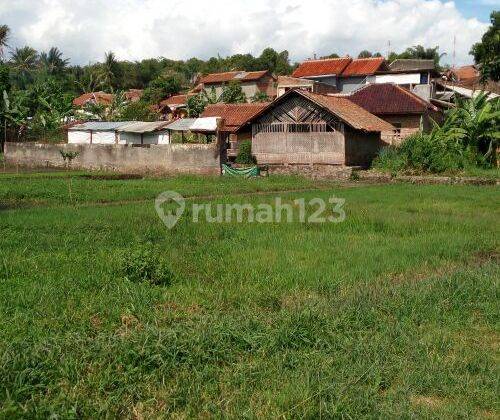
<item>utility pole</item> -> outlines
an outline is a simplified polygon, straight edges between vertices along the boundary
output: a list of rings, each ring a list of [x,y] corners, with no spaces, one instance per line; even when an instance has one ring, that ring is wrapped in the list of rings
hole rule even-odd
[[[392,41],[388,40],[387,58],[387,60],[389,60],[391,52],[391,42]]]
[[[455,33],[453,40],[453,53],[452,68],[455,69],[456,65],[456,35]]]

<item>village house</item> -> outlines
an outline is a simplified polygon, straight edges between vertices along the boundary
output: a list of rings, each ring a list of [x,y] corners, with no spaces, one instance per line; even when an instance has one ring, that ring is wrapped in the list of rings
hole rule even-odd
[[[201,78],[200,83],[208,94],[214,88],[217,98],[221,96],[223,89],[223,87],[231,82],[236,82],[240,83],[242,90],[249,102],[257,93],[264,93],[270,98],[274,98],[276,95],[276,89],[275,85],[276,79],[269,71],[265,70],[261,71],[237,71],[209,74]]]
[[[438,108],[417,95],[402,87],[391,83],[385,83],[383,84],[374,84],[366,85],[349,94],[347,98],[371,113],[391,124],[395,129],[395,131],[391,130],[382,133],[382,139],[389,144],[399,144],[406,137],[417,132],[421,129],[428,132],[432,127],[432,121],[441,122],[441,114]]]
[[[390,132],[394,127],[344,97],[316,94],[300,89],[294,89],[288,91],[271,103],[263,104],[253,104],[211,105],[204,111],[203,116],[217,116],[222,118],[223,124],[220,132],[225,133],[225,139],[228,144],[227,155],[229,160],[237,154],[237,146],[242,140],[252,139],[252,153],[259,164],[280,165],[368,165],[383,144],[381,140],[381,132]]]
[[[260,164],[282,164],[360,165],[364,166],[370,164],[382,145],[381,133],[394,129],[391,125],[344,97],[316,94],[299,89],[289,91],[263,109],[248,122],[252,124],[252,153]]]
[[[349,93],[367,84],[380,83],[393,83],[406,87],[428,101],[432,96],[432,77],[437,75],[433,60],[396,60],[389,65],[383,57],[356,59],[349,57],[343,57],[334,59],[306,60],[293,72],[292,77],[313,80],[334,86],[342,93]]]
[[[171,96],[161,101],[158,105],[154,107],[154,110],[160,115],[160,119],[164,120],[168,120],[181,118],[185,118],[187,115],[187,100],[196,93],[189,93],[187,94],[180,94]]]
[[[101,105],[108,106],[112,103],[114,95],[100,91],[97,92],[93,92],[85,93],[74,99],[72,103],[75,108],[82,108],[88,104],[96,104]]]
[[[227,160],[232,161],[237,155],[240,143],[245,140],[252,140],[252,134],[251,125],[247,123],[253,116],[269,105],[267,103],[221,104],[211,104],[207,106],[201,116],[205,118],[210,117],[216,117],[221,118],[222,123],[218,129],[220,138],[226,152],[226,156]]]
[[[299,88],[314,93],[323,94],[334,93],[338,93],[338,89],[334,86],[313,80],[308,79],[304,79],[288,76],[278,76],[277,81],[277,97],[281,96],[285,93],[290,90]]]
[[[136,145],[159,144],[170,144],[170,139],[169,132],[165,129],[169,122],[107,122],[98,121],[94,122],[88,122],[74,125],[68,128],[68,144],[93,144],[110,145],[117,144],[121,145],[128,144]]]
[[[114,96],[113,94],[100,91],[94,92],[85,93],[81,95],[73,100],[73,106],[76,108],[82,108],[89,104],[94,104],[108,106],[113,102]],[[124,92],[124,100],[131,102],[135,102],[139,100],[143,94],[143,90],[139,89],[130,89]]]

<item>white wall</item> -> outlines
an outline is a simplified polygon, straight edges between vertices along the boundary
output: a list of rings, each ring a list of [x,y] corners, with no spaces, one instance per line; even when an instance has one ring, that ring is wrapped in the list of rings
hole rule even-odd
[[[73,144],[89,144],[90,142],[90,132],[88,131],[77,131],[69,130],[68,133],[68,143]]]
[[[400,85],[409,84],[420,84],[420,73],[415,73],[413,74],[385,74],[372,76],[371,80],[368,82],[375,83],[392,83]]]
[[[115,144],[116,141],[115,136],[115,131],[93,131],[92,134],[92,143],[95,144]]]
[[[149,133],[144,133],[143,138],[143,144],[170,144],[170,139],[168,131],[163,131],[159,132]],[[141,144],[141,133],[137,133],[119,132],[119,140],[118,144]]]

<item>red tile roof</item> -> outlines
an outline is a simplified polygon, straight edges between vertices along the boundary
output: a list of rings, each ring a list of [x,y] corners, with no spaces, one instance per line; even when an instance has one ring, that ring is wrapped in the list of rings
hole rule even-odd
[[[390,131],[394,129],[392,125],[374,115],[345,97],[324,95],[316,94],[300,90],[301,91],[295,91],[308,98],[317,104],[325,108],[352,127],[356,129],[372,132]]]
[[[187,103],[187,99],[191,96],[193,96],[193,94],[187,94],[189,95],[183,94],[179,94],[181,95],[174,95],[161,101],[160,104],[162,107],[166,105],[170,106],[177,105],[177,106],[182,105],[186,105]]]
[[[452,69],[451,71],[455,74],[458,79],[458,81],[461,81],[465,79],[472,79],[477,78],[480,76],[480,72],[474,66],[470,65],[469,66],[465,66],[458,68]]]
[[[137,101],[142,97],[143,91],[142,89],[130,89],[124,93],[125,98],[133,102]]]
[[[371,113],[378,115],[391,114],[421,114],[429,110],[438,111],[435,107],[418,96],[404,88],[390,83],[384,84],[371,84],[364,86],[350,94],[347,98]]]
[[[309,60],[304,62],[293,72],[292,76],[297,78],[304,77],[312,76],[331,75],[340,75],[353,59],[349,57],[343,57],[341,58],[328,59],[314,60]]]
[[[200,83],[207,84],[223,83],[228,82],[233,80],[242,81],[256,81],[260,79],[269,73],[266,69],[261,71],[254,71],[250,72],[242,71],[236,71],[219,73],[215,73],[209,74],[201,78]]]
[[[224,121],[221,131],[231,132],[235,132],[243,125],[247,122],[254,116],[269,105],[269,103],[244,103],[240,104],[209,104],[201,115],[201,117],[221,117]]]
[[[355,76],[359,75],[364,76],[369,75],[373,75],[383,67],[386,68],[385,63],[385,59],[382,57],[376,57],[378,58],[373,58],[355,59],[346,67],[342,73],[342,76]]]
[[[73,100],[73,106],[78,107],[83,107],[86,103],[90,102],[94,102],[98,104],[105,105],[110,105],[113,100],[113,95],[104,92],[98,91],[100,92],[92,92],[83,94]]]

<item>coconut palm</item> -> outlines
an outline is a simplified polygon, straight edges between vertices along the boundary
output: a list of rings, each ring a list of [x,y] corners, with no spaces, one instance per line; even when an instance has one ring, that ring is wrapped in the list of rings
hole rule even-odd
[[[114,53],[111,51],[105,54],[105,58],[104,62],[101,67],[100,75],[102,80],[102,84],[106,87],[113,91],[113,87],[116,77],[118,70],[119,65]]]
[[[68,59],[63,59],[63,55],[61,51],[56,47],[52,47],[48,52],[42,52],[40,56],[40,61],[42,68],[44,68],[47,73],[51,75],[55,75],[62,74],[67,65],[69,61]]]
[[[0,25],[0,58],[1,60],[4,56],[4,52],[5,50],[8,46],[7,42],[8,42],[10,34],[10,28],[6,25]]]
[[[12,67],[16,72],[15,78],[17,82],[19,88],[24,89],[32,82],[33,78],[33,74],[38,64],[38,59],[39,59],[37,51],[29,46],[26,46],[21,48],[16,48],[11,54],[11,58],[10,62]]]

